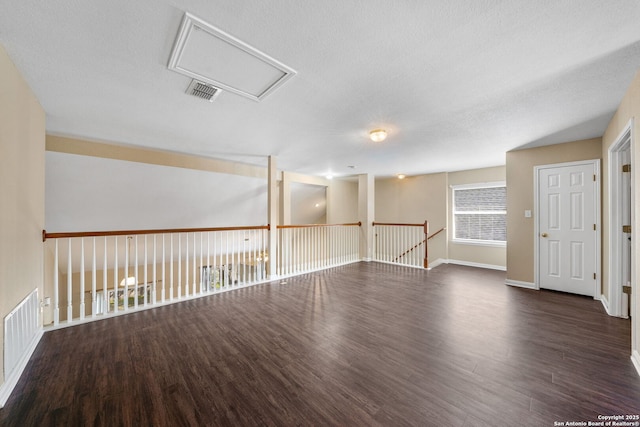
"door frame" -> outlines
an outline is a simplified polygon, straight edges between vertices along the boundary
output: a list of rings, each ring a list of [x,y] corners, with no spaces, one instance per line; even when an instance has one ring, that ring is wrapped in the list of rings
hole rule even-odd
[[[540,191],[538,183],[540,178],[540,174],[543,170],[563,167],[589,165],[593,166],[595,176],[594,187],[594,206],[596,227],[595,238],[595,270],[596,276],[594,294],[594,299],[601,300],[601,216],[601,196],[600,159],[594,159],[592,160],[576,161],[534,166],[534,267],[534,288],[540,290],[540,262],[539,258],[540,250],[539,238],[540,232],[540,205],[539,201],[540,195]]]
[[[623,225],[622,220],[623,199],[619,193],[622,188],[622,153],[629,147],[631,154],[631,179],[632,187],[630,204],[631,208],[631,220],[632,232],[634,227],[635,211],[634,166],[633,162],[634,154],[633,118],[631,118],[608,150],[608,213],[609,217],[608,240],[609,247],[608,266],[608,291],[606,307],[609,315],[619,317],[628,317],[622,311],[622,282],[621,278],[622,264],[622,241],[623,237],[620,231]],[[632,241],[631,250],[631,284],[635,284],[635,249]],[[632,304],[632,298],[629,298],[629,304]],[[629,144],[625,143],[629,137]]]

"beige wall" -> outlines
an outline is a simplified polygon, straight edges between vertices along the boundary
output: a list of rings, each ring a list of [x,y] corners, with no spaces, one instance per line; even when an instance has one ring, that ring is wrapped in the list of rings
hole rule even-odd
[[[430,226],[430,235],[446,226],[447,232],[435,236],[429,243],[429,262],[431,263],[439,259],[455,262],[490,265],[502,268],[506,267],[506,248],[452,243],[449,224],[452,220],[451,197],[451,185],[472,184],[488,182],[505,181],[506,170],[504,166],[447,173],[441,173],[408,177],[403,180],[392,178],[376,179],[375,218],[376,222],[421,223],[428,219]]]
[[[375,222],[406,223],[424,223],[425,220],[429,221],[431,234],[447,225],[447,173],[432,174],[409,177],[402,180],[394,178],[375,179]],[[444,232],[429,241],[429,262],[433,262],[438,259],[447,259],[447,240]]]
[[[44,225],[44,190],[45,114],[31,90],[11,61],[3,47],[0,45],[0,193],[2,197],[2,207],[0,211],[0,318],[4,318],[17,304],[37,287],[42,298],[43,263],[42,232]],[[5,377],[3,358],[0,358],[1,380],[4,384]],[[3,328],[0,328],[0,345],[4,348],[4,339]]]
[[[353,180],[334,179],[330,183],[327,189],[327,223],[333,224],[350,223],[358,222],[358,184],[357,180]]]
[[[534,217],[525,218],[524,210],[534,210],[534,166],[584,160],[600,159],[602,152],[602,138],[591,139],[535,148],[506,152],[507,211],[507,280],[530,283],[534,283]]]
[[[638,147],[638,139],[640,135],[640,72],[638,72],[621,102],[614,116],[610,122],[602,138],[603,176],[603,199],[604,206],[608,206],[609,201],[608,184],[608,150],[632,117],[634,119],[632,133],[634,139],[632,153],[632,161],[633,167],[632,171],[635,202],[635,217],[632,225],[633,235],[632,247],[640,248],[640,233],[634,232],[640,229],[640,181],[640,173],[636,170],[640,164],[640,151]],[[640,302],[640,294],[636,281],[632,296],[636,309],[636,315],[632,319],[632,344],[636,361],[640,365],[640,354],[638,354],[640,343],[640,317],[638,309]],[[609,249],[608,244],[610,231],[609,224],[608,209],[603,209],[603,280],[604,290],[608,291],[608,278],[609,268],[608,261]],[[636,276],[640,270],[640,257],[635,252],[634,269]]]
[[[453,238],[453,229],[449,226],[447,231],[447,235],[449,240],[448,251],[448,257],[450,260],[489,265],[504,268],[506,267],[506,248],[502,247],[480,246],[456,243],[450,240]],[[505,181],[506,177],[506,166],[501,166],[497,167],[487,168],[448,173],[448,183],[450,187],[456,185],[473,184]],[[453,223],[452,191],[449,187],[448,207],[449,211],[449,224]]]

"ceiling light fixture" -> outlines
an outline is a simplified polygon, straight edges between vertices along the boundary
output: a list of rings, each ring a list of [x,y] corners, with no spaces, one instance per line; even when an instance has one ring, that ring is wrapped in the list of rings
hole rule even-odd
[[[383,129],[377,129],[370,131],[369,135],[371,140],[374,142],[381,142],[385,140],[387,136],[387,131]]]
[[[407,176],[404,174],[397,174],[397,178],[401,180],[405,178]]]

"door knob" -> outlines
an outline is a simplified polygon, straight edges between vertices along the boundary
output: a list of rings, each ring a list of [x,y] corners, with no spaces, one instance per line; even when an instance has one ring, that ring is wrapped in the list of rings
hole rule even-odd
[[[545,238],[548,237],[548,234],[546,233],[543,233],[542,232],[541,237]]]

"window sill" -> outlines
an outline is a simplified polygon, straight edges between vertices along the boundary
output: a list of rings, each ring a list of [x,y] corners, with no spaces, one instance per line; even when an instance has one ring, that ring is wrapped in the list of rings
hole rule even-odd
[[[506,247],[506,242],[502,241],[488,241],[482,240],[460,239],[453,239],[449,242],[456,244],[489,247]]]

